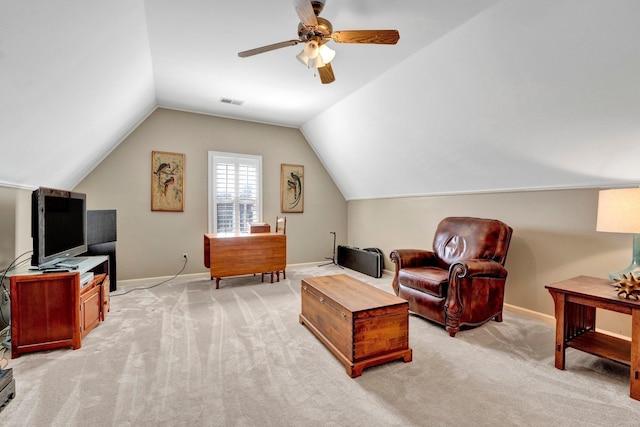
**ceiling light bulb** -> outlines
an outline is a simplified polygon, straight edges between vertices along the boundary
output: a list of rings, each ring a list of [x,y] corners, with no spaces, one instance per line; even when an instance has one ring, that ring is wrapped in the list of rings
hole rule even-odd
[[[310,40],[310,41],[306,43],[303,49],[296,57],[302,64],[306,66],[311,68],[315,68],[320,67],[325,65],[323,58],[319,55],[320,51],[318,43],[314,40]]]
[[[334,59],[335,55],[335,51],[325,45],[322,45],[319,49],[319,54],[321,57],[324,64],[325,65],[329,63]]]
[[[307,42],[304,48],[304,51],[307,57],[311,59],[317,57],[318,55],[318,43],[314,40],[310,40],[312,41]]]

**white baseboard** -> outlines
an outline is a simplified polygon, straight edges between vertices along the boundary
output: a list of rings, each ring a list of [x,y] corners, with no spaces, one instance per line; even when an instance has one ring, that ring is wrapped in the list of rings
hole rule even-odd
[[[157,277],[153,277],[136,279],[118,280],[117,283],[118,289],[123,288],[128,288],[142,285],[146,285],[160,282],[172,279],[175,277],[173,276],[161,276]],[[210,278],[209,273],[203,273],[181,274],[175,278],[180,280],[187,279],[201,279]]]
[[[550,315],[545,314],[505,303],[503,308],[508,311],[522,315],[542,322],[551,326],[555,327],[556,323],[555,317]],[[630,337],[625,335],[614,333],[610,331],[599,328],[596,327],[596,331],[604,333],[621,339],[630,341]]]
[[[551,326],[555,327],[555,317],[550,315],[524,308],[517,306],[505,303],[503,309],[530,318],[534,319]],[[155,277],[136,279],[122,280],[118,280],[118,288],[129,288],[161,282],[173,279],[173,276],[164,276],[160,277]],[[178,276],[181,279],[206,279],[210,278],[208,271],[202,273],[182,274]],[[609,331],[603,330],[596,328],[597,331],[604,332],[608,334],[622,339],[629,340],[628,336],[613,333]],[[287,268],[292,267],[311,266],[318,265],[318,262],[312,262],[308,263],[303,263],[287,265]],[[395,272],[384,269],[382,275],[389,276],[393,276]]]
[[[171,279],[175,276],[161,276],[157,277],[153,277],[134,279],[118,280],[117,285],[119,289],[122,285],[123,288],[138,286],[153,283],[161,282],[167,280]],[[210,278],[209,272],[203,272],[201,273],[181,274],[176,277],[176,279],[205,279]],[[317,263],[313,262],[296,264],[287,265],[287,268],[293,267],[308,266],[313,266],[323,262],[321,261]]]
[[[555,326],[555,317],[550,315],[531,310],[517,306],[505,303],[504,306],[505,310],[531,318],[552,326]]]

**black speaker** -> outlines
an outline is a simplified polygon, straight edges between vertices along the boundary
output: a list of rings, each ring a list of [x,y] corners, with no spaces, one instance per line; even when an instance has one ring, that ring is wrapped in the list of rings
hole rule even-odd
[[[87,210],[87,244],[91,245],[100,243],[113,242],[117,241],[117,219],[116,210]]]
[[[109,255],[109,269],[110,291],[117,290],[116,246],[117,236],[117,217],[116,210],[87,210],[87,236],[88,250],[85,255]]]

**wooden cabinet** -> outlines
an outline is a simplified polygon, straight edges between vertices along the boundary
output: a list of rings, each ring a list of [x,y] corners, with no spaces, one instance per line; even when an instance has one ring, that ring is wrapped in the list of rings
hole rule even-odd
[[[101,292],[104,285],[103,280],[107,276],[103,274],[96,277],[93,281],[94,282],[81,291],[80,302],[80,323],[81,337],[84,338],[102,319],[102,315],[101,311],[102,307],[102,297]]]
[[[65,347],[80,348],[82,339],[103,320],[109,308],[108,256],[88,257],[76,271],[59,273],[46,273],[23,271],[15,273],[10,277],[11,315],[11,340],[12,358],[16,358],[24,353]],[[93,271],[94,277],[85,284],[81,284],[82,275]]]

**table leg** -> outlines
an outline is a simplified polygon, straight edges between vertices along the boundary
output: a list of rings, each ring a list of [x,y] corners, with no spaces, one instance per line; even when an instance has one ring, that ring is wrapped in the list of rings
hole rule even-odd
[[[640,400],[640,328],[640,308],[633,308],[632,313],[631,349],[630,370],[630,397],[637,400]]]
[[[555,339],[555,366],[557,369],[564,370],[565,366],[565,337],[564,335],[566,330],[565,323],[566,322],[565,315],[565,294],[549,290],[553,298],[555,307],[556,328]]]

